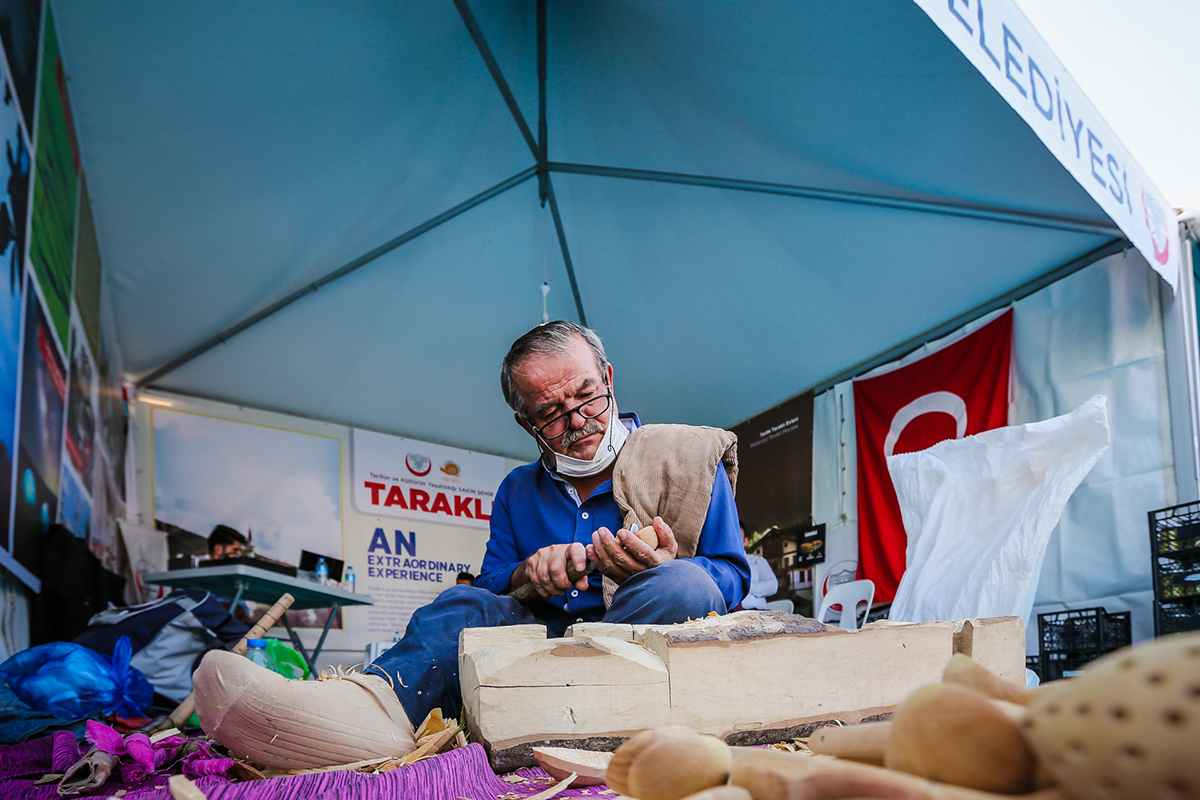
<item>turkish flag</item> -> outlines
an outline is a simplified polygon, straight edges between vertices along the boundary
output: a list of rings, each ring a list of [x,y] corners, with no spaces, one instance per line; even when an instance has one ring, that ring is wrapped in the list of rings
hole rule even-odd
[[[889,455],[919,451],[947,439],[960,438],[1007,425],[1013,313],[1010,309],[979,329],[911,363],[853,382],[857,451],[859,565],[858,576],[875,582],[875,602],[891,602],[905,570],[907,539],[896,494],[884,459]]]

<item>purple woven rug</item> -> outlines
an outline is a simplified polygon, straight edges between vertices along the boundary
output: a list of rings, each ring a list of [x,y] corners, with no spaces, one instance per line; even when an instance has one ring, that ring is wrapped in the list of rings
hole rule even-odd
[[[212,800],[392,800],[399,798],[410,800],[520,800],[547,789],[555,783],[541,769],[525,769],[502,778],[491,772],[482,746],[472,745],[380,775],[338,771],[232,784],[221,776],[208,776],[196,779],[197,786]],[[0,800],[59,800],[56,783],[35,786],[33,782],[56,766],[53,737],[48,736],[17,745],[0,745]],[[115,781],[84,797],[112,797],[117,790],[127,788],[123,800],[170,800],[166,774],[150,776],[138,787],[124,787]],[[615,797],[614,793],[602,786],[567,789],[557,797],[584,800],[604,800]]]

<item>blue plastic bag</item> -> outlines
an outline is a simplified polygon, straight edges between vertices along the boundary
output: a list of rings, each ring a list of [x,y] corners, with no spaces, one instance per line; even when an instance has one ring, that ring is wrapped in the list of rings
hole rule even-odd
[[[143,674],[130,664],[132,648],[128,637],[121,637],[116,644],[111,660],[86,647],[70,642],[55,642],[28,649],[16,654],[0,665],[0,678],[9,684],[20,699],[31,707],[67,719],[81,719],[98,710],[105,715],[115,715],[128,718],[144,716],[151,706],[153,689]]]

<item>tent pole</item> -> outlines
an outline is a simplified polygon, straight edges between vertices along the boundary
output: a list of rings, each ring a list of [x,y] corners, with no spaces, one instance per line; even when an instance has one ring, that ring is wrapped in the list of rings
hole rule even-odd
[[[466,0],[453,0],[486,66],[511,113],[526,143],[534,157],[543,163],[539,156],[541,152],[509,86],[505,79],[477,21]]]
[[[147,373],[136,381],[136,387],[142,389],[156,380],[186,364],[213,348],[323,287],[353,272],[357,269],[450,220],[526,181],[536,174],[537,167],[530,167],[522,171],[396,237],[252,314]]]
[[[1115,224],[987,205],[956,202],[920,200],[792,185],[698,175],[558,162],[548,162],[547,169],[555,172],[688,185],[797,197],[972,218],[990,221],[1113,237],[1124,235]]]
[[[586,327],[588,325],[565,233],[552,183],[547,174],[546,186],[548,191],[548,199],[570,285],[575,303],[580,324]]]
[[[548,133],[546,115],[546,79],[547,73],[546,64],[547,60],[546,43],[546,0],[537,0],[537,65],[538,87],[538,152],[537,157],[539,168],[539,195],[543,208],[548,198],[547,186],[549,178],[546,166],[548,155]]]

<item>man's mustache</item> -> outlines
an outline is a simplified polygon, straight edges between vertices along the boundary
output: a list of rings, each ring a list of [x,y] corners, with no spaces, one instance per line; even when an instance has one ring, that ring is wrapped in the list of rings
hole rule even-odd
[[[561,445],[564,450],[569,449],[576,443],[582,439],[594,434],[603,434],[606,429],[604,425],[595,419],[585,420],[583,425],[578,428],[570,428],[561,438]]]

